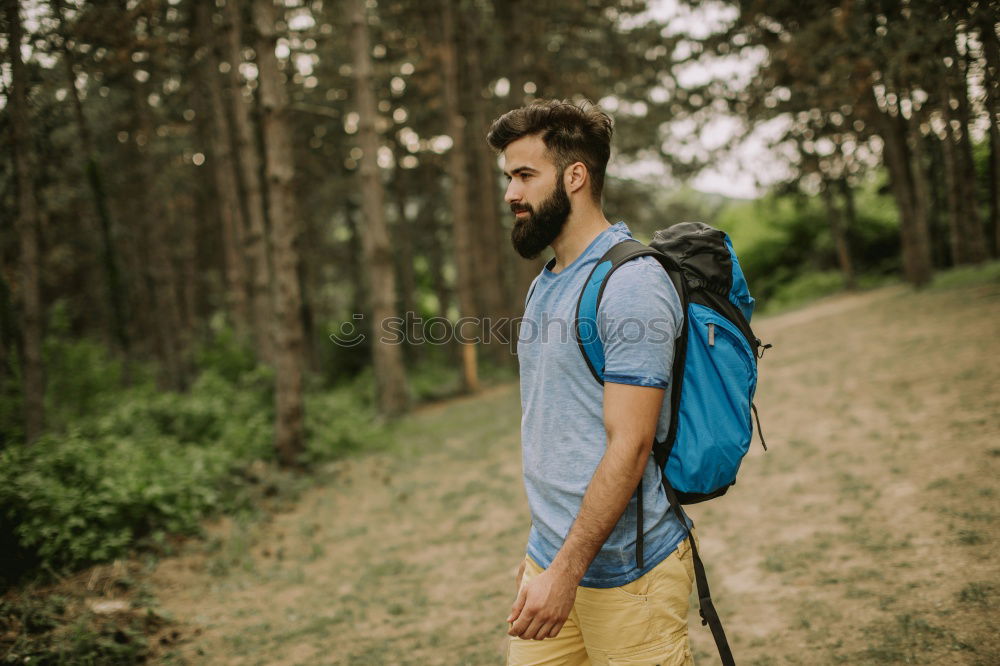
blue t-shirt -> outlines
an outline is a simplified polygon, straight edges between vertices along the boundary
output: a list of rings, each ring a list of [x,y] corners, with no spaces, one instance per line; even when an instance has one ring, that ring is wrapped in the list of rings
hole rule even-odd
[[[518,346],[522,411],[521,433],[524,477],[532,524],[526,552],[542,567],[548,568],[564,541],[579,511],[582,498],[606,449],[607,437],[603,419],[603,388],[589,371],[575,336],[576,307],[583,285],[598,260],[611,246],[632,235],[621,221],[598,235],[581,255],[557,274],[545,267],[533,283],[519,331]],[[655,259],[641,256],[618,268],[608,280],[597,314],[598,332],[605,348],[605,382],[666,388],[656,438],[663,439],[668,429],[673,346],[683,320],[679,298],[667,274]],[[582,586],[601,588],[621,586],[635,580],[666,558],[685,537],[685,529],[670,510],[654,459],[650,456],[643,478],[644,570],[637,569],[635,548],[637,499],[635,495],[582,579]]]

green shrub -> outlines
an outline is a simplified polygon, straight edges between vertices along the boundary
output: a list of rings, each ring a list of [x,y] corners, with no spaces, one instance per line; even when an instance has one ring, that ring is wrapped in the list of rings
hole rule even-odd
[[[225,321],[221,315],[216,315],[210,322],[211,336],[198,346],[194,355],[196,366],[202,371],[212,371],[230,382],[238,382],[243,375],[254,371],[257,364],[253,351],[246,341],[241,341],[234,330]]]
[[[204,517],[220,509],[235,508],[242,500],[240,470],[252,461],[272,457],[273,417],[269,370],[253,370],[232,383],[213,371],[202,373],[186,394],[156,392],[150,385],[113,393],[107,409],[80,417],[69,427],[46,434],[30,446],[17,445],[0,452],[0,549],[5,555],[0,580],[8,582],[29,570],[74,568],[124,555],[145,538],[161,533],[194,533]]]
[[[387,445],[391,436],[390,426],[377,420],[368,393],[354,384],[306,396],[305,431],[306,435],[305,450],[302,463],[312,464],[341,457],[347,454],[363,450],[376,450]],[[364,385],[364,377],[358,384]]]
[[[40,664],[44,665],[79,664],[123,665],[145,663],[149,652],[146,635],[162,624],[162,620],[152,612],[120,614],[104,616],[80,610],[79,605],[61,594],[40,594],[0,600],[0,626],[5,630],[0,636],[0,664]]]
[[[976,265],[959,267],[935,274],[932,287],[942,289],[948,289],[973,285],[995,283],[1000,283],[1000,261],[994,261]]]
[[[807,273],[796,277],[778,287],[767,300],[762,302],[762,312],[773,312],[801,305],[813,300],[839,292],[844,288],[844,282],[842,274],[837,271]]]

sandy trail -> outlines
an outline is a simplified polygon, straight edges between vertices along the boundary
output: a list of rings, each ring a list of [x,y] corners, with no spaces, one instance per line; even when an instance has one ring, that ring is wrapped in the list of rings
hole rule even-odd
[[[835,298],[755,324],[759,336],[776,346],[762,360],[758,402],[770,452],[754,444],[737,485],[725,498],[692,508],[717,602],[740,664],[994,664],[1000,662],[1000,568],[994,555],[998,534],[1000,433],[1000,284],[917,293],[897,287]],[[423,410],[407,419],[409,435],[394,452],[342,461],[328,471],[328,482],[305,493],[292,509],[269,520],[243,524],[228,519],[209,528],[209,538],[160,563],[149,582],[162,608],[176,619],[182,639],[159,650],[161,663],[222,664],[500,664],[505,614],[512,599],[512,575],[527,536],[527,511],[520,479],[517,387],[507,384],[482,395]],[[692,612],[692,635],[698,664],[718,663],[713,643]]]

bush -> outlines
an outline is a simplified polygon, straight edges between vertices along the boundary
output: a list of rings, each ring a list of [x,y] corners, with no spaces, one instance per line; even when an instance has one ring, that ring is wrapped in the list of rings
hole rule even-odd
[[[306,416],[305,420],[306,448],[302,462],[308,465],[338,458],[351,453],[363,450],[375,450],[386,446],[390,438],[391,426],[376,420],[368,393],[359,389],[358,384],[364,384],[363,377],[360,382],[325,392],[306,396]]]
[[[816,297],[827,294],[833,281],[828,274],[839,269],[826,211],[818,197],[806,198],[800,195],[771,195],[759,201],[732,202],[719,214],[715,224],[730,235],[753,295],[770,309],[774,301],[785,307],[814,293]],[[856,274],[862,282],[865,275],[880,276],[897,273],[900,267],[898,215],[892,199],[881,194],[879,178],[854,191],[857,221],[846,233]]]
[[[807,273],[794,278],[778,287],[767,301],[763,303],[762,312],[771,313],[804,304],[813,300],[839,292],[844,288],[844,282],[842,274],[837,271]]]
[[[29,446],[12,446],[0,453],[0,548],[5,560],[0,571],[0,583],[9,583],[25,572],[37,569],[56,570],[79,567],[121,556],[145,539],[164,533],[193,533],[203,518],[217,510],[237,507],[242,502],[240,470],[253,461],[272,457],[273,417],[269,371],[255,369],[231,383],[213,371],[203,373],[186,394],[156,392],[150,385],[116,392],[102,398],[111,407],[83,415],[63,431],[51,431]]]

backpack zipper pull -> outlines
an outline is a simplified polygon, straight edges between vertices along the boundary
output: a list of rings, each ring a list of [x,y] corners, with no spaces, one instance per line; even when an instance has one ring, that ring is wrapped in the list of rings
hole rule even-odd
[[[708,323],[708,346],[715,346],[715,323]]]

